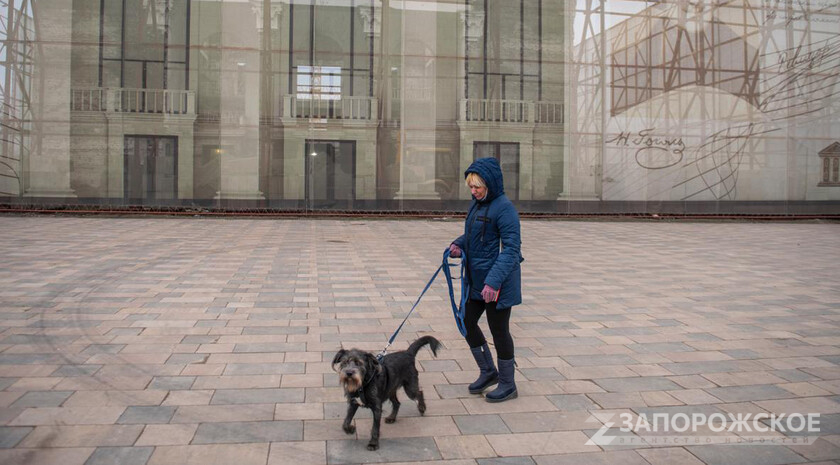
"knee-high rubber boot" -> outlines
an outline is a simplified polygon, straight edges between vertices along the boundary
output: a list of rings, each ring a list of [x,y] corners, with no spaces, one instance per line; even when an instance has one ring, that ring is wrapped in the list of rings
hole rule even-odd
[[[518,395],[516,386],[514,382],[515,367],[515,363],[514,359],[506,360],[498,359],[499,369],[499,383],[496,389],[492,391],[485,396],[487,402],[501,402],[507,400],[516,398]]]
[[[483,346],[470,349],[480,370],[479,378],[468,387],[471,394],[480,394],[488,387],[498,382],[498,372],[493,362],[492,355],[486,342]]]

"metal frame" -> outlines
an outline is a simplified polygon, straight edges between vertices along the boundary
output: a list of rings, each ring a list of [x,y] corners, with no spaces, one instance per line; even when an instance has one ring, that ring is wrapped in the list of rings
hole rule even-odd
[[[761,134],[787,130],[785,137],[789,176],[802,172],[796,161],[797,141],[794,125],[828,116],[827,100],[839,94],[832,89],[838,79],[835,65],[833,73],[778,69],[766,65],[782,58],[802,56],[829,47],[837,49],[840,39],[817,40],[809,17],[821,8],[812,1],[759,3],[743,1],[655,3],[636,13],[611,12],[606,0],[581,0],[574,14],[582,16],[582,25],[570,46],[573,58],[569,67],[569,81],[575,84],[570,99],[570,136],[581,166],[602,166],[607,142],[607,118],[617,116],[664,93],[691,85],[715,87],[752,105],[754,119],[746,122],[738,115],[739,107],[721,108],[720,103],[706,98],[704,92],[693,92],[686,101],[676,104],[670,99],[659,99],[658,107],[648,109],[647,113],[659,115],[665,131],[685,133],[684,121],[690,108],[700,108],[704,122],[689,130],[703,141],[693,160],[685,160],[686,178],[670,187],[685,190],[681,200],[693,200],[711,195],[717,200],[735,200],[739,168],[762,163],[752,158],[762,140]],[[606,31],[606,15],[626,17]],[[600,173],[596,173],[596,194],[601,197]],[[641,190],[647,188],[643,179],[629,189]],[[654,77],[661,78],[661,86],[653,86]],[[719,121],[733,121],[722,129]]]
[[[0,35],[3,39],[0,43],[0,55],[3,59],[0,63],[0,106],[0,174],[0,179],[7,181],[11,184],[17,183],[18,189],[0,190],[0,195],[21,196],[26,188],[22,175],[34,142],[31,137],[32,105],[31,91],[32,85],[34,56],[37,45],[37,23],[34,17],[34,0],[0,0]]]

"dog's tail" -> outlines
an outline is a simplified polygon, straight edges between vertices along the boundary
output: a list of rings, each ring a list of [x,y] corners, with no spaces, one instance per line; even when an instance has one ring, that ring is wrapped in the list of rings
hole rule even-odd
[[[437,339],[431,336],[423,336],[412,343],[406,351],[415,357],[417,353],[424,345],[428,344],[430,348],[435,356],[437,355],[437,351],[441,344]]]

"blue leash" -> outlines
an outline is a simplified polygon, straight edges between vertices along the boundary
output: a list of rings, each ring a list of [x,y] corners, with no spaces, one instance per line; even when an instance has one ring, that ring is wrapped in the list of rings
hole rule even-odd
[[[464,320],[465,305],[469,294],[469,285],[464,278],[464,271],[467,258],[465,253],[462,249],[460,276],[461,284],[461,301],[459,306],[456,306],[455,301],[451,273],[448,268],[458,266],[458,264],[449,264],[450,252],[448,248],[443,253],[442,263],[434,273],[402,322],[390,338],[384,349],[377,355],[377,359],[381,359],[386,355],[387,351],[420,301],[423,296],[428,290],[442,269],[446,278],[449,291],[450,301],[458,329],[462,336],[466,338],[466,331]]]

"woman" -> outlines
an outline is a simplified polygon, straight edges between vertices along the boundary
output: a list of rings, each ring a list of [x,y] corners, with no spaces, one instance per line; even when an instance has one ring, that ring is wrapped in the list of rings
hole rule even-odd
[[[513,340],[510,334],[509,323],[512,307],[521,303],[521,282],[520,223],[516,209],[504,193],[502,171],[496,158],[483,158],[475,161],[465,172],[465,181],[471,192],[473,200],[466,218],[464,234],[450,244],[450,256],[459,257],[462,250],[466,251],[467,276],[470,284],[470,292],[465,311],[466,339],[480,370],[479,378],[468,387],[471,394],[480,394],[490,386],[498,383],[497,388],[485,395],[487,402],[499,402],[518,397],[514,379],[515,366]],[[477,322],[485,311],[497,354],[499,369],[495,367],[485,338]]]

